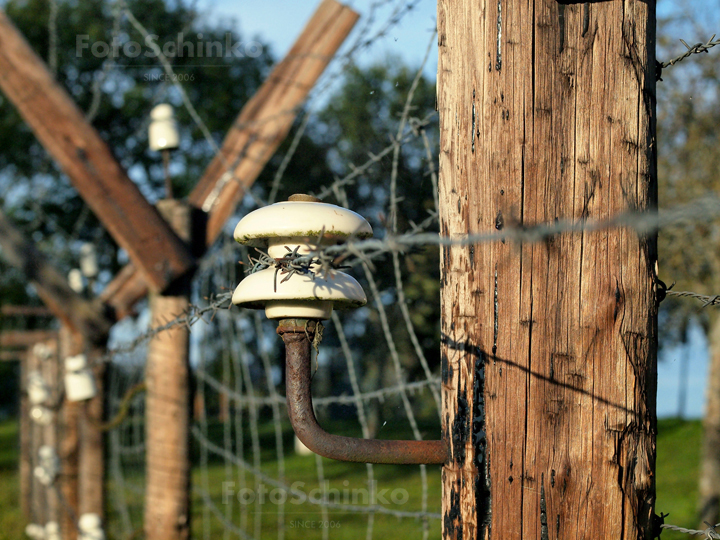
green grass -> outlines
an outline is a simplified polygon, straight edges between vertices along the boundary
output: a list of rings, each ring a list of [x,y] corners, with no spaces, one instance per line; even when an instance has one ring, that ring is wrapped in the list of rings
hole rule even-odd
[[[18,476],[18,425],[16,421],[0,422],[0,540],[16,540],[23,537],[25,523],[19,505],[20,498]]]
[[[334,540],[365,538],[368,515],[337,512],[331,508],[324,517],[317,507],[310,504],[286,503],[284,516],[278,517],[279,506],[270,501],[270,493],[265,493],[265,504],[251,503],[241,519],[237,497],[229,497],[233,504],[223,504],[223,483],[226,479],[224,463],[212,460],[205,473],[198,467],[193,472],[194,485],[208,488],[212,499],[222,513],[230,512],[236,525],[242,518],[251,532],[255,518],[260,520],[263,538],[274,538],[279,519],[284,523],[287,540],[322,538],[321,523],[327,520],[335,526],[328,534]],[[662,420],[659,424],[657,475],[657,512],[670,512],[667,523],[687,527],[696,527],[697,482],[701,435],[700,421]],[[19,494],[17,475],[17,423],[13,421],[0,422],[0,540],[23,538],[24,521],[18,506]],[[374,466],[377,489],[388,489],[387,495],[397,488],[406,490],[410,499],[403,504],[395,504],[388,498],[388,508],[410,511],[421,510],[421,481],[418,467],[390,466]],[[352,500],[352,491],[366,488],[367,474],[365,466],[334,462],[323,459],[324,477],[342,500],[345,489]],[[306,492],[319,487],[315,458],[295,455],[289,451],[285,458],[285,483],[303,482],[302,491]],[[423,525],[412,519],[403,519],[375,514],[373,528],[375,538],[393,538],[400,532],[405,539],[419,537]],[[205,537],[205,526],[209,526],[209,538],[221,538],[222,524],[213,514],[203,523],[206,511],[198,496],[194,496],[193,526],[194,538]],[[278,477],[277,462],[273,460],[272,430],[272,426],[260,434],[263,451],[263,471],[271,478]],[[428,507],[437,511],[440,505],[440,482],[439,467],[428,467]],[[129,508],[134,525],[140,523],[142,512],[142,496],[128,492]],[[666,530],[662,536],[663,540],[687,540],[692,537]],[[237,468],[232,468],[231,476],[236,494],[242,486]],[[142,484],[142,469],[128,472],[127,479]],[[436,520],[431,520],[431,538],[440,538],[440,523]],[[248,488],[254,488],[254,477],[248,474],[246,480]],[[283,433],[290,449],[291,435]],[[118,517],[111,514],[112,521],[116,522]],[[267,484],[269,492],[274,487]]]
[[[668,523],[687,528],[698,528],[697,518],[698,476],[702,435],[701,421],[685,421],[674,419],[667,419],[659,421],[657,446],[658,450],[656,471],[657,487],[656,513],[665,512],[671,514],[664,520]],[[668,530],[662,533],[662,540],[690,539],[694,537]]]

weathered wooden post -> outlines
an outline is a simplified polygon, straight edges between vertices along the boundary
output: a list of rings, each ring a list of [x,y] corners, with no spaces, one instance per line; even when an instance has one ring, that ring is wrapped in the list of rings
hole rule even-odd
[[[106,495],[105,484],[105,455],[103,422],[105,418],[105,404],[104,383],[106,368],[103,356],[106,351],[106,342],[99,344],[87,344],[86,354],[91,368],[96,390],[95,396],[81,404],[80,422],[79,475],[79,510],[80,516],[87,514],[95,514],[104,520]]]
[[[190,403],[189,330],[186,325],[178,325],[157,335],[149,342],[146,370],[146,484],[144,529],[147,540],[180,540],[190,538],[190,458],[189,449]],[[189,306],[190,276],[178,279],[164,294],[150,294],[151,326],[158,327],[185,313]],[[191,207],[185,202],[177,200],[164,200],[158,202],[158,209],[179,237],[191,245]]]
[[[444,469],[444,539],[651,538],[654,499],[657,294],[655,283],[656,239],[625,227],[599,231],[553,234],[534,244],[507,241],[442,248],[442,314],[444,430],[451,443],[452,458]],[[626,211],[643,211],[656,206],[655,83],[655,2],[651,0],[617,0],[562,4],[554,0],[499,0],[476,2],[438,1],[441,234],[454,239],[478,231],[504,232],[563,221],[602,220]]]
[[[60,514],[60,531],[63,539],[75,540],[78,536],[79,498],[80,448],[79,427],[82,403],[64,399],[60,410],[58,450],[61,466],[59,478],[59,492],[62,499],[62,508]],[[60,333],[59,348],[60,366],[64,366],[64,358],[84,353],[84,342],[83,337],[64,324]]]

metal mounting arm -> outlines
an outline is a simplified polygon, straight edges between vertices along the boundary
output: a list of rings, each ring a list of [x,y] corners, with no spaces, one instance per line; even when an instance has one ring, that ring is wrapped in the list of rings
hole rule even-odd
[[[316,419],[312,405],[311,386],[311,342],[315,333],[316,321],[305,319],[284,319],[279,322],[277,332],[282,338],[286,347],[286,395],[289,418],[297,436],[310,450],[324,457],[342,461],[383,464],[444,464],[448,458],[448,444],[442,440],[420,441],[361,439],[329,434],[321,428]]]

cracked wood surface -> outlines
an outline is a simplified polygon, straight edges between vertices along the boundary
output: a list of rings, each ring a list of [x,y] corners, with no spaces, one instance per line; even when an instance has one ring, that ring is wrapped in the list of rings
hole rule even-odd
[[[654,498],[657,301],[654,285],[657,240],[625,229],[561,234],[537,244],[496,243],[442,249],[443,430],[451,443],[452,460],[443,470],[443,534],[445,539],[506,538],[540,539],[599,538],[628,539],[649,538]],[[655,131],[655,2],[624,0],[563,5],[553,0],[440,1],[438,6],[441,234],[452,237],[481,231],[581,219],[603,220],[620,212],[656,206],[657,195]]]

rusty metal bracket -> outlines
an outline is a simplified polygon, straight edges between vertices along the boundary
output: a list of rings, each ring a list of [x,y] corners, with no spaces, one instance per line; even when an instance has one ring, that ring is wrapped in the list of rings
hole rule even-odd
[[[282,338],[286,347],[286,395],[289,418],[297,436],[310,450],[324,457],[342,461],[383,464],[444,464],[448,458],[449,451],[447,442],[443,440],[418,441],[363,439],[328,434],[318,423],[313,410],[311,390],[311,345],[317,324],[316,320],[300,319],[284,319],[279,321],[277,332]]]

